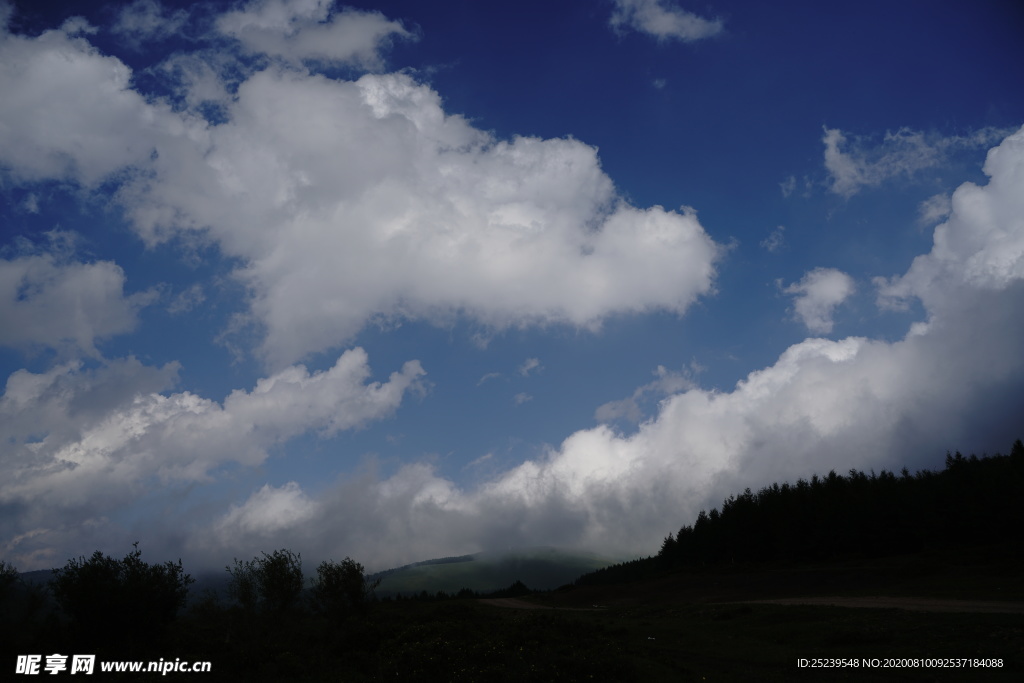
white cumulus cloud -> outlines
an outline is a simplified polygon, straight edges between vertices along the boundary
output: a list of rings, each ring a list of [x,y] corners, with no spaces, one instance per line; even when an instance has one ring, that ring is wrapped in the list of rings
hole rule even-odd
[[[949,217],[934,229],[933,247],[930,253],[917,257],[908,272],[902,276],[889,279],[880,278],[875,281],[879,289],[879,303],[884,307],[904,307],[910,298],[920,299],[930,311],[960,299],[960,292],[972,290],[995,291],[1004,289],[1024,276],[1024,127],[1008,137],[998,146],[989,151],[982,171],[991,178],[983,187],[972,183],[963,183],[951,196]]]
[[[61,29],[49,30],[34,38],[10,34],[0,28],[0,111],[0,168],[21,181],[54,179],[74,181],[93,188],[114,173],[146,163],[154,153],[157,141],[165,135],[182,135],[185,122],[164,106],[148,103],[143,96],[131,89],[131,70],[117,58],[102,55],[75,30],[77,25],[69,21]]]
[[[245,536],[260,536],[306,524],[316,512],[317,504],[304,493],[296,482],[290,482],[281,487],[263,486],[258,492],[254,492],[242,506],[232,506],[228,513],[217,523],[216,530],[224,540]]]
[[[427,556],[537,543],[648,555],[662,538],[733,492],[832,470],[937,467],[944,450],[966,442],[991,451],[1006,449],[1019,434],[1019,394],[1024,385],[1024,321],[1017,313],[1024,302],[1024,256],[1014,247],[1024,236],[1019,203],[1024,195],[1024,130],[1007,138],[989,156],[987,186],[962,185],[954,195],[951,218],[936,231],[933,252],[919,257],[894,285],[923,298],[928,324],[912,324],[904,338],[893,342],[854,337],[837,340],[811,338],[790,347],[771,366],[751,373],[728,392],[682,386],[660,403],[657,415],[626,435],[604,425],[576,432],[558,445],[472,490],[462,490],[427,464],[408,465],[390,478],[377,478],[371,470],[344,481],[319,497],[316,516],[263,542],[290,538],[317,547],[355,552],[375,567],[384,568]],[[205,537],[219,538],[212,526]]]
[[[461,314],[492,330],[522,325],[560,323],[594,329],[611,314],[667,310],[681,315],[699,295],[711,291],[719,250],[690,209],[637,208],[622,200],[601,168],[595,148],[576,140],[520,137],[502,141],[445,112],[437,92],[404,74],[366,75],[356,81],[334,80],[299,70],[271,67],[247,77],[224,108],[225,122],[211,127],[196,112],[176,112],[131,90],[130,70],[116,59],[100,55],[81,39],[53,30],[35,39],[8,35],[0,47],[0,85],[4,86],[0,131],[21,131],[0,143],[0,161],[21,181],[58,177],[93,186],[121,171],[118,199],[143,239],[153,247],[182,232],[206,237],[242,264],[234,275],[248,287],[252,314],[265,332],[260,352],[275,368],[347,342],[372,318],[416,318],[442,322]],[[215,71],[179,83],[219,98]]]
[[[49,249],[30,248],[9,259],[0,259],[0,346],[19,347],[43,346],[53,348],[68,347],[92,355],[97,353],[95,345],[98,340],[131,331],[136,327],[138,310],[154,298],[151,292],[125,296],[125,274],[119,266],[109,261],[86,263],[73,259],[73,237],[67,233],[50,233],[51,244]]]
[[[379,15],[334,9],[330,3],[268,0],[233,10],[220,25],[247,49],[274,57],[232,89],[217,70],[178,60],[186,108],[213,99],[224,107],[216,124],[136,92],[128,66],[93,49],[82,21],[33,37],[0,34],[0,159],[6,183],[54,179],[92,190],[102,183],[118,183],[117,200],[141,237],[154,249],[182,234],[208,240],[240,265],[234,275],[249,288],[249,314],[262,330],[261,351],[274,367],[250,390],[236,390],[221,401],[174,389],[179,366],[147,367],[135,359],[64,363],[44,372],[13,372],[0,399],[0,542],[17,557],[49,562],[58,549],[80,549],[114,512],[155,492],[208,486],[229,467],[256,471],[275,446],[308,432],[326,437],[390,416],[425,373],[414,360],[383,382],[373,382],[363,350],[345,351],[329,369],[312,373],[295,360],[345,343],[370,320],[411,317],[440,323],[461,315],[491,329],[556,323],[596,329],[608,315],[662,310],[680,314],[712,288],[719,248],[691,211],[630,206],[601,168],[595,148],[575,139],[499,138],[446,111],[437,92],[406,74],[372,74],[350,81],[307,72],[302,60],[339,60],[372,68],[386,39],[405,35]],[[877,281],[880,301],[893,305],[917,298],[928,316],[895,342],[862,338],[804,339],[727,391],[705,390],[664,367],[628,399],[603,406],[609,419],[641,416],[641,399],[660,398],[655,414],[627,434],[605,424],[572,433],[560,443],[473,488],[460,488],[430,463],[411,463],[381,475],[374,466],[307,491],[298,483],[264,484],[205,501],[179,533],[179,548],[217,562],[227,552],[280,547],[353,556],[378,569],[429,556],[530,544],[648,553],[668,533],[735,490],[832,469],[931,465],[910,460],[966,442],[994,450],[1019,435],[1019,394],[1024,384],[1024,129],[988,153],[986,185],[963,184],[954,194],[930,252],[917,257],[902,275]],[[30,253],[0,263],[4,317],[26,315],[28,331],[15,342],[89,344],[131,325],[133,312],[117,265]],[[833,191],[842,195],[938,164],[948,150],[982,143],[976,135],[953,141],[900,130],[875,148],[828,129],[824,142]],[[854,291],[848,275],[819,268],[788,287],[797,316],[813,331],[831,331],[833,310]],[[620,26],[671,38],[722,29],[662,2],[619,2]],[[86,325],[45,321],[40,310],[96,314]],[[363,24],[370,28],[357,41],[345,32]],[[71,288],[86,296],[69,304]]]
[[[334,0],[254,0],[241,8],[222,15],[217,21],[217,27],[222,33],[237,38],[250,52],[261,53],[294,62],[309,60],[336,62],[349,62],[368,68],[378,67],[381,62],[378,50],[392,37],[412,37],[400,23],[386,19],[380,12],[359,10],[348,8],[335,12]]]
[[[633,208],[617,199],[610,180],[601,172],[594,149],[575,140],[516,139],[500,142],[443,112],[437,93],[403,75],[365,76],[355,83],[264,71],[242,85],[229,123],[218,128],[202,168],[168,167],[161,183],[134,186],[126,201],[144,233],[181,228],[180,216],[192,217],[189,223],[207,226],[228,252],[247,261],[237,275],[252,289],[252,309],[267,329],[263,352],[279,362],[329,347],[355,334],[374,315],[443,320],[460,313],[494,328],[553,321],[594,328],[607,314],[662,309],[682,313],[698,295],[710,290],[718,249],[692,213]]]
[[[848,275],[834,268],[817,268],[806,273],[801,280],[786,287],[783,291],[795,297],[794,306],[794,315],[813,333],[828,333],[832,331],[833,325],[832,315],[836,307],[848,298],[855,290],[854,280]]]
[[[366,352],[358,348],[344,352],[332,368],[314,373],[295,365],[258,381],[252,391],[234,390],[222,403],[187,392],[161,394],[174,382],[178,367],[173,364],[160,369],[146,367],[134,359],[112,361],[95,370],[83,370],[81,363],[66,364],[41,375],[22,370],[10,376],[0,403],[0,434],[8,450],[1,465],[0,504],[21,505],[43,500],[54,517],[83,507],[100,510],[136,499],[156,483],[210,482],[212,469],[225,464],[258,465],[268,457],[268,448],[310,431],[327,438],[342,430],[354,429],[394,413],[407,391],[416,390],[424,373],[417,361],[408,362],[385,382],[371,382]]]

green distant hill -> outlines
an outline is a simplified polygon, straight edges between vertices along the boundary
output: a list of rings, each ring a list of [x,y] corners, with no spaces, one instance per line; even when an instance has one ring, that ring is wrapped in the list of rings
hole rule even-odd
[[[534,590],[549,590],[570,583],[579,576],[608,565],[616,560],[588,553],[563,551],[551,548],[532,548],[517,550],[484,552],[475,554],[424,561],[374,574],[370,579],[381,578],[376,594],[383,597],[396,594],[413,595],[424,591],[432,595],[438,592],[455,593],[464,588],[479,592],[487,592],[506,588],[517,580]]]

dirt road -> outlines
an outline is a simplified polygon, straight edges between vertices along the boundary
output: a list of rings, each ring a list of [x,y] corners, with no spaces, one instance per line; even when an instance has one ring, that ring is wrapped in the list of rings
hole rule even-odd
[[[927,598],[871,596],[873,597],[815,597],[793,598],[747,601],[742,604],[819,605],[864,608],[892,608],[919,611],[975,613],[999,613],[1024,614],[1024,603],[985,601],[973,601]]]
[[[964,613],[993,613],[1024,614],[1024,602],[973,601],[927,598],[874,596],[866,597],[840,597],[811,597],[758,600],[723,603],[718,604],[762,604],[834,606],[860,608],[900,609],[918,611]],[[542,605],[516,598],[479,599],[481,603],[499,607],[517,609],[575,611],[604,611],[604,607],[597,606],[588,608],[574,607],[555,607]]]

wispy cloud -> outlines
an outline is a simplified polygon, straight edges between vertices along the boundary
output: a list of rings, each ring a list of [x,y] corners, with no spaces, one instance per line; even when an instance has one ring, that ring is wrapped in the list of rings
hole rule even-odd
[[[794,191],[796,187],[796,177],[791,175],[786,178],[783,182],[779,183],[781,194],[782,192],[783,197],[788,198]]]
[[[469,468],[478,466],[490,460],[494,457],[493,453],[486,453],[486,454],[475,459],[469,462],[465,467]]]
[[[202,285],[197,283],[178,293],[171,302],[168,307],[168,312],[175,316],[192,310],[206,300]]]
[[[121,9],[110,30],[134,49],[139,50],[145,45],[176,36],[189,19],[189,13],[186,9],[168,10],[157,0],[136,0]]]
[[[530,375],[533,372],[540,372],[543,368],[538,358],[527,358],[519,367],[517,371],[520,375],[525,377]]]
[[[659,399],[696,387],[691,371],[672,371],[659,364],[653,373],[657,379],[639,387],[627,398],[606,403],[597,408],[594,415],[596,421],[604,423],[624,420],[638,424],[645,416],[645,403],[652,398]],[[694,362],[692,366],[692,372],[700,371],[700,366]]]
[[[923,225],[933,225],[945,219],[950,213],[952,209],[951,198],[945,194],[937,194],[930,197],[921,203],[919,207],[919,223]]]
[[[615,0],[615,9],[610,20],[611,26],[617,30],[629,29],[650,35],[662,41],[672,39],[684,42],[690,42],[714,36],[723,30],[723,22],[719,19],[708,20],[679,7],[671,0]]]
[[[779,225],[770,233],[768,237],[761,241],[760,246],[770,252],[775,253],[781,249],[784,243],[784,226]]]
[[[490,380],[499,378],[503,375],[498,372],[491,372],[483,375],[477,382],[477,386],[481,386],[486,382]]]
[[[974,149],[986,147],[1008,135],[1011,131],[987,127],[965,136],[945,136],[905,128],[886,133],[881,143],[874,144],[863,138],[848,139],[840,129],[826,129],[822,140],[825,146],[824,162],[831,179],[830,190],[848,199],[865,187],[876,186],[899,176],[911,177],[923,169],[933,168],[945,163],[950,153],[958,149]]]

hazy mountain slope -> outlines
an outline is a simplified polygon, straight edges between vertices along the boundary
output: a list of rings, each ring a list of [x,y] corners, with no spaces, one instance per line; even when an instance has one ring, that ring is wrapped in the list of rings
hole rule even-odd
[[[517,580],[534,589],[543,590],[555,588],[570,582],[580,575],[607,565],[615,560],[590,554],[561,551],[551,548],[532,548],[519,550],[480,553],[456,558],[446,558],[417,563],[379,573],[373,576],[382,578],[377,595],[420,593],[424,590],[431,594],[441,591],[453,593],[465,588],[477,591],[491,591],[507,587]]]

